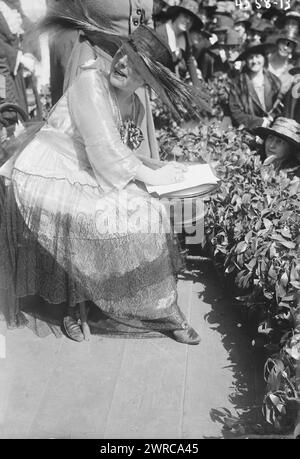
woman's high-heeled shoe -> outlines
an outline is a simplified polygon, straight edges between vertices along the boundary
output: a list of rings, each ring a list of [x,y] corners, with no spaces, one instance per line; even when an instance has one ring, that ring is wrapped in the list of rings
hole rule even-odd
[[[195,345],[199,344],[201,341],[201,339],[197,332],[186,322],[182,323],[183,329],[179,329],[165,332],[166,335],[172,339],[176,341],[184,344]]]
[[[197,332],[191,327],[186,328],[188,329],[180,330],[174,330],[174,331],[170,333],[170,337],[176,341],[182,343],[192,345],[198,345],[201,341],[201,339]]]
[[[84,339],[84,335],[80,326],[78,322],[79,321],[70,316],[66,316],[65,318],[64,316],[63,323],[64,329],[68,337],[73,340],[78,342],[82,342]]]

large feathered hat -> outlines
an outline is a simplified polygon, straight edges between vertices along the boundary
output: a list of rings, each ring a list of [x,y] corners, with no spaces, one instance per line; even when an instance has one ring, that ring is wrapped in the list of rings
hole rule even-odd
[[[209,96],[203,88],[194,88],[182,82],[173,72],[173,62],[171,52],[167,44],[158,36],[154,30],[144,25],[139,26],[128,38],[121,37],[113,31],[109,18],[103,15],[96,20],[92,17],[84,1],[76,0],[62,0],[51,7],[46,16],[40,24],[40,29],[45,30],[60,28],[69,28],[81,30],[97,52],[97,47],[111,52],[113,43],[115,47],[115,51],[121,48],[128,56],[132,64],[142,77],[146,84],[151,87],[178,119],[188,114],[199,116],[204,112],[210,113]]]

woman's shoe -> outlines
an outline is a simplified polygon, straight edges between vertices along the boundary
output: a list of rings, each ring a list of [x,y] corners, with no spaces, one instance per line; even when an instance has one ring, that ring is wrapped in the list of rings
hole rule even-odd
[[[186,329],[176,330],[169,332],[168,336],[178,342],[191,345],[197,345],[201,342],[201,338],[198,334],[192,327],[188,326]]]
[[[75,341],[80,342],[84,340],[84,335],[79,324],[77,320],[70,316],[66,316],[65,318],[64,316],[63,323],[64,329],[66,333],[69,338]]]

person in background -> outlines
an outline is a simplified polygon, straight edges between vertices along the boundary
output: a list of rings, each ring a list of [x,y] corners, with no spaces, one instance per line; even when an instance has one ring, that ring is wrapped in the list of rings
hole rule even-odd
[[[24,70],[30,74],[34,73],[35,63],[35,57],[30,53],[23,52],[22,47],[22,38],[24,31],[22,17],[18,10],[14,8],[15,5],[8,1],[0,1],[0,74],[4,76],[6,83],[6,101],[19,105],[27,115],[29,114],[26,90],[26,82],[24,76]],[[9,122],[16,123],[15,115],[8,114],[6,115]]]
[[[284,26],[285,19],[286,15],[286,11],[280,8],[275,3],[270,5],[272,6],[270,7],[260,8],[258,12],[263,20],[267,20],[271,25],[273,29],[273,31],[277,31],[282,29]],[[264,2],[260,2],[260,4],[262,3]]]
[[[199,31],[198,27],[196,27],[191,29],[190,34],[190,42],[192,49],[192,53],[196,62],[196,64],[202,78],[207,81],[212,72],[211,70],[212,66],[212,58],[208,55],[208,51],[211,46],[211,40],[213,36],[209,33],[205,31]]]
[[[288,117],[286,118],[291,118],[300,123],[300,67],[297,66],[290,69],[289,72],[293,79],[292,85],[286,95],[283,101],[283,116]]]
[[[212,79],[217,71],[223,71],[219,68],[222,67],[226,60],[226,55],[221,45],[225,42],[228,30],[233,30],[233,19],[226,14],[220,14],[214,17],[212,24],[210,26],[209,31],[210,33],[209,44],[202,54],[197,59],[198,66],[201,71],[203,77],[205,81]]]
[[[299,42],[295,34],[288,31],[284,30],[276,37],[275,41],[276,45],[276,49],[268,57],[268,68],[270,72],[271,72],[279,78],[281,82],[281,90],[282,94],[286,94],[289,90],[293,82],[293,78],[289,71],[293,66],[292,63],[296,50],[299,45]]]
[[[300,31],[300,12],[292,9],[287,11],[283,20],[283,28],[288,32],[295,35],[299,35]]]
[[[259,127],[254,130],[255,134],[262,138],[264,142],[262,155],[261,155],[265,165],[273,164],[280,169],[291,167],[300,166],[300,124],[292,119],[284,117],[277,117],[274,121],[272,125],[268,127]]]
[[[249,15],[246,13],[242,11],[237,11],[235,15],[234,16],[234,29],[238,34],[240,39],[240,43],[241,45],[246,42],[248,35],[248,31],[251,24],[249,19]]]
[[[251,17],[251,22],[248,31],[248,42],[258,42],[262,43],[265,42],[268,36],[269,35],[274,32],[274,28],[271,23],[271,22],[266,19],[260,18],[256,16]]]
[[[166,12],[168,19],[166,23],[157,27],[156,31],[168,45],[172,53],[175,67],[177,67],[177,73],[185,74],[186,70],[185,61],[184,62],[185,53],[189,45],[189,34],[192,29],[200,31],[203,29],[203,24],[199,16],[198,17],[199,6],[196,0],[183,0],[179,6],[172,6],[168,8]]]
[[[250,131],[259,126],[269,126],[272,122],[281,102],[281,84],[279,79],[266,68],[267,60],[267,55],[275,46],[271,44],[254,43],[248,45],[236,60],[245,62],[245,64],[240,74],[234,80],[231,85],[229,97],[229,109],[233,124],[239,126],[243,125],[246,129]]]
[[[162,0],[153,0],[153,15],[154,27],[155,29],[169,20],[166,12],[169,6],[171,6],[168,1]]]

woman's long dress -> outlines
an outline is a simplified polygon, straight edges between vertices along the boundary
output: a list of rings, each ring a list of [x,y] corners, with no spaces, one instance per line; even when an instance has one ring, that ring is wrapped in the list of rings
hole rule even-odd
[[[152,198],[134,179],[141,162],[131,150],[122,143],[119,130],[121,121],[113,91],[105,74],[100,69],[96,62],[85,69],[59,102],[50,115],[48,122],[14,161],[11,177],[11,184],[7,189],[6,208],[1,220],[0,248],[3,255],[0,262],[0,282],[7,281],[2,287],[14,291],[17,298],[38,294],[53,305],[67,302],[72,305],[84,300],[89,300],[97,306],[97,313],[93,320],[102,331],[115,330],[126,333],[130,331],[176,329],[184,327],[184,317],[177,305],[175,272],[178,255],[171,232],[168,215],[159,200]],[[6,317],[12,326],[25,320],[17,301],[5,311]],[[5,175],[6,164],[0,173]]]

